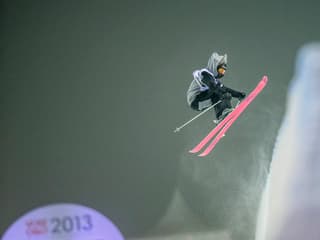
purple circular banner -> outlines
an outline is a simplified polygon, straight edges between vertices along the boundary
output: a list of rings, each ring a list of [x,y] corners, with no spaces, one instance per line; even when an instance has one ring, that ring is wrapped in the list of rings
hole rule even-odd
[[[124,240],[123,236],[116,226],[106,217],[95,210],[87,207],[75,204],[54,204],[34,209],[21,217],[14,223],[13,223],[3,235],[2,240],[105,240],[109,239],[116,240]]]

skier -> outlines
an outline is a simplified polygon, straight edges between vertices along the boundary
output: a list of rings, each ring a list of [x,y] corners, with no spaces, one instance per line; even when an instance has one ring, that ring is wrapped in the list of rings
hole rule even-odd
[[[191,83],[187,92],[187,101],[189,106],[194,110],[201,111],[215,104],[217,104],[214,107],[216,115],[216,119],[215,123],[217,123],[224,119],[233,109],[231,103],[232,98],[238,98],[240,102],[247,95],[243,92],[240,92],[227,87],[221,82],[222,77],[224,76],[227,69],[227,55],[219,55],[218,53],[214,52],[209,59],[207,67],[193,72],[194,79]]]

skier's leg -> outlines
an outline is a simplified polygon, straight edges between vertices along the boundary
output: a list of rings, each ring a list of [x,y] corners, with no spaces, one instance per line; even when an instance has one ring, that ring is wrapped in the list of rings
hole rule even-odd
[[[222,113],[225,108],[225,106],[224,102],[222,102],[217,105],[215,107],[216,118],[219,119],[219,117],[220,117]]]
[[[213,102],[211,98],[211,96],[209,96],[207,92],[203,92],[198,95],[197,95],[191,104],[191,108],[198,111],[201,111],[209,107],[213,104]]]
[[[216,117],[218,119],[222,117],[224,117],[230,112],[232,111],[232,107],[231,102],[232,97],[231,94],[227,93],[226,93],[221,100],[222,102],[220,103],[215,107]],[[227,114],[224,116],[223,115],[223,111],[224,112]]]

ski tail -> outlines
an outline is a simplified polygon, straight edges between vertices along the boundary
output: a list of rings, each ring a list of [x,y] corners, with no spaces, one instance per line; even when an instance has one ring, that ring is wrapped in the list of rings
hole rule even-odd
[[[202,150],[202,148],[210,142],[213,137],[217,134],[216,138],[210,144],[205,151],[201,154],[198,156],[205,156],[209,154],[215,146],[225,134],[226,132],[241,114],[254,99],[263,89],[266,85],[268,81],[268,80],[267,76],[264,76],[253,91],[238,105],[235,109],[208,134],[202,141],[191,150],[189,151],[192,153],[196,153]]]
[[[221,130],[228,121],[232,119],[236,112],[238,108],[239,108],[244,104],[245,104],[247,98],[246,98],[230,113],[221,121],[218,124],[202,141],[191,150],[188,152],[192,153],[196,153],[200,151],[217,133]]]
[[[191,150],[188,152],[192,153],[196,153],[200,151],[219,131],[220,130],[221,130],[226,123],[233,117],[234,113],[239,106],[241,106],[241,104],[232,112],[225,118],[219,123],[218,124],[202,141]]]

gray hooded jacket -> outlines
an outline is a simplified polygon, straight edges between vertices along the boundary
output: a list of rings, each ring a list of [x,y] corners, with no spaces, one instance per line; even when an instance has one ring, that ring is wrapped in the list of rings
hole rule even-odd
[[[214,77],[218,75],[217,68],[218,65],[223,64],[227,64],[227,55],[220,55],[214,51],[208,61],[207,68],[202,69],[194,71],[193,74],[194,79],[191,83],[187,92],[187,101],[189,106],[191,106],[191,104],[200,93],[209,89],[209,88],[206,84],[202,82],[203,77],[201,73],[206,72]],[[210,106],[213,104],[210,98],[206,100],[201,102],[199,102],[199,110],[201,110]]]

